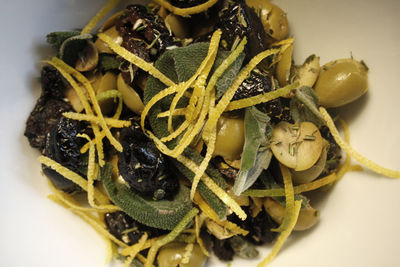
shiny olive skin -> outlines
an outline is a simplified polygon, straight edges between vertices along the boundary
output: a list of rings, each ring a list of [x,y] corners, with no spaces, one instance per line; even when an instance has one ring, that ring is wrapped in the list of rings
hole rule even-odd
[[[201,250],[199,245],[193,243],[193,247],[188,263],[181,263],[184,257],[185,251],[187,244],[179,242],[174,242],[166,245],[161,248],[158,255],[157,260],[159,267],[178,267],[176,266],[183,267],[203,267],[205,263],[207,258]]]
[[[217,134],[215,148],[214,152],[214,156],[221,156],[228,160],[234,160],[239,159],[243,149],[244,141],[244,122],[242,118],[232,118],[225,116],[221,116],[217,124]]]
[[[306,207],[301,209],[296,223],[294,227],[294,231],[299,231],[306,230],[312,227],[319,221],[320,215],[319,211],[309,206]],[[273,199],[267,196],[264,201],[264,205],[265,209],[272,218],[275,221],[279,224],[283,223],[283,219],[285,214],[285,207]]]
[[[288,35],[289,29],[288,24],[288,20],[285,12],[281,8],[274,4],[272,4],[267,0],[246,0],[246,4],[254,9],[257,14],[259,14],[260,19],[263,25],[266,34],[276,41],[282,40]]]
[[[348,59],[341,59],[329,62],[322,67],[317,81],[314,88],[319,98],[320,104],[325,107],[339,107],[354,101],[364,94],[368,89],[368,76],[367,78],[368,69],[364,63],[350,58]]]
[[[165,157],[157,148],[151,139],[144,134],[139,125],[133,124],[132,126],[122,129],[120,135],[120,141],[123,148],[123,151],[118,154],[118,166],[119,172],[122,177],[129,185],[132,189],[143,194],[151,196],[155,199],[160,199],[167,198],[175,194],[179,187],[179,183],[177,177],[170,174]]]

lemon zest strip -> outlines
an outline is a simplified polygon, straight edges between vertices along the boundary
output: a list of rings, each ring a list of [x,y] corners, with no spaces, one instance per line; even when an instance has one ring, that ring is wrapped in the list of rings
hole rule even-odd
[[[66,178],[70,180],[79,186],[86,191],[88,190],[88,182],[78,174],[74,172],[63,166],[57,162],[45,156],[40,156],[38,159],[42,164],[54,170]],[[94,192],[95,198],[101,203],[109,203],[109,198],[102,193],[97,189],[95,187]]]
[[[301,206],[302,201],[295,201],[294,207],[293,216],[291,216],[286,229],[282,231],[272,249],[272,250],[268,256],[262,261],[256,266],[258,267],[263,267],[268,265],[276,256],[279,253],[280,249],[291,233],[297,221],[300,212]]]
[[[90,99],[92,103],[94,110],[99,118],[102,129],[105,133],[106,136],[117,151],[122,152],[122,146],[115,138],[110,131],[110,130],[107,126],[101,111],[101,109],[99,105],[93,88],[91,84],[84,75],[74,69],[61,60],[55,57],[53,57],[52,61],[54,62],[58,62],[67,71],[71,74],[80,82],[84,85],[88,93]],[[102,166],[102,164],[99,165]]]
[[[221,226],[227,229],[236,234],[247,235],[248,231],[241,228],[237,225],[234,223],[227,220],[221,221],[218,216],[215,212],[206,202],[201,196],[197,191],[194,197],[194,201],[198,206],[203,213],[212,220],[214,221]]]
[[[131,264],[133,260],[136,256],[142,249],[148,237],[148,236],[147,232],[144,232],[144,233],[141,237],[137,243],[137,246],[135,250],[132,250],[130,254],[127,258],[124,263],[124,267],[129,267]]]
[[[114,42],[112,38],[107,35],[103,33],[99,33],[98,38],[105,42],[114,52],[126,60],[137,66],[159,80],[163,83],[168,86],[172,86],[176,84],[156,68],[151,63],[147,62],[141,58],[128,51],[128,50],[119,45]]]
[[[172,4],[165,0],[156,0],[154,1],[168,10],[172,13],[181,16],[188,16],[194,14],[200,13],[206,10],[215,4],[219,0],[209,0],[206,2],[199,5],[187,8],[179,8],[175,6],[172,5]]]
[[[353,158],[357,160],[360,163],[379,174],[381,174],[391,178],[400,178],[400,171],[389,169],[382,166],[365,157],[357,152],[346,142],[341,138],[339,133],[332,119],[328,113],[325,108],[321,107],[319,109],[329,129],[337,144],[347,153]]]
[[[270,92],[251,97],[233,101],[229,103],[230,104],[226,107],[225,111],[230,111],[234,110],[241,109],[270,101],[279,97],[285,96],[298,87],[298,82],[294,83]]]
[[[83,29],[81,32],[82,35],[90,33],[93,29],[107,14],[108,13],[121,1],[119,0],[109,0],[107,4],[104,6],[102,8],[89,22]]]
[[[245,220],[247,216],[246,214],[240,206],[239,204],[238,204],[221,188],[206,174],[204,174],[201,178],[201,179],[208,188],[224,203],[236,214],[243,220]],[[181,155],[177,157],[177,160],[194,173],[196,173],[196,171],[198,167],[198,165],[190,159]]]
[[[158,240],[159,240],[166,236],[165,235],[158,237],[156,237],[151,239],[147,239],[143,245],[144,246],[140,246],[140,251],[149,248]],[[137,250],[139,246],[137,242],[136,244],[134,244],[121,250],[120,254],[123,256],[129,256],[133,251]]]
[[[198,213],[200,211],[196,208],[192,208],[176,226],[174,229],[163,238],[159,240],[156,241],[150,249],[148,253],[147,259],[145,265],[145,267],[149,267],[153,264],[156,254],[160,247],[161,247],[171,242],[178,236],[180,232],[186,228],[186,227]]]
[[[209,256],[209,253],[205,247],[205,245],[201,237],[200,236],[200,230],[201,226],[199,217],[197,214],[195,217],[195,230],[196,240],[199,245],[201,250],[204,255]],[[200,208],[201,210],[201,207]]]
[[[205,126],[203,137],[209,135],[214,128],[216,128],[217,121],[220,116],[225,110],[237,90],[242,83],[248,76],[253,69],[265,58],[271,55],[275,54],[280,51],[276,49],[271,49],[262,52],[250,60],[250,62],[240,72],[236,77],[215,108],[212,110],[210,112],[209,118]]]
[[[100,121],[98,117],[93,115],[84,114],[72,112],[64,112],[62,115],[67,118],[75,120],[84,121],[88,121],[92,123],[99,123]],[[130,121],[114,119],[112,118],[105,118],[105,120],[106,124],[110,127],[117,128],[129,127],[131,125]]]
[[[175,109],[172,115],[173,116],[185,116],[186,112],[186,108],[177,108],[179,109]],[[157,118],[162,118],[170,116],[170,112],[168,109],[167,111],[159,113],[157,116]]]
[[[290,221],[293,216],[294,210],[294,191],[292,181],[291,173],[289,169],[281,164],[280,163],[280,167],[283,178],[285,195],[286,204],[285,211],[282,223],[281,224],[278,228],[274,228],[270,230],[276,232],[281,232],[288,228]]]

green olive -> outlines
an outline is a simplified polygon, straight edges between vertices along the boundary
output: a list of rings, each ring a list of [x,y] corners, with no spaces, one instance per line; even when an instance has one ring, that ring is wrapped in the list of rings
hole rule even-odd
[[[297,220],[295,227],[294,225],[294,230],[299,231],[305,230],[310,228],[316,224],[319,220],[320,215],[319,211],[315,209],[308,205],[308,206],[300,210],[299,216]],[[264,199],[264,207],[273,220],[280,224],[282,223],[284,216],[286,208],[282,205],[273,199],[269,197]]]
[[[234,236],[234,233],[212,220],[208,218],[205,219],[205,224],[208,231],[218,239],[223,240],[231,237]]]
[[[157,258],[158,267],[199,267],[203,267],[206,261],[207,257],[203,254],[199,245],[193,243],[193,247],[188,263],[181,263],[184,258],[185,250],[187,244],[180,242],[174,242],[166,245],[162,247],[159,251]]]
[[[172,14],[167,15],[167,16],[164,21],[167,27],[174,35],[175,36],[182,39],[188,37],[189,35],[189,29],[187,24],[182,17],[175,15],[171,13]]]
[[[82,52],[82,56],[78,57],[78,59],[75,64],[75,67],[77,71],[84,72],[89,71],[95,69],[98,63],[99,59],[98,51],[96,47],[92,41],[87,41],[87,45],[86,46]]]
[[[283,86],[287,85],[290,75],[292,63],[293,45],[294,44],[288,44],[282,48],[282,52],[279,54],[280,59],[277,64],[276,69],[276,76],[278,80],[280,85]]]
[[[316,163],[311,167],[305,170],[301,171],[296,171],[292,170],[292,176],[293,182],[297,184],[301,184],[311,182],[317,178],[321,174],[325,167],[327,158],[327,152],[329,148],[329,143],[324,138],[323,141],[323,151],[322,149],[321,155]]]
[[[217,124],[217,134],[215,148],[214,152],[214,156],[221,156],[226,159],[230,160],[234,160],[239,159],[243,149],[244,141],[244,122],[242,118],[232,118],[225,116],[221,116]]]
[[[367,75],[368,69],[364,63],[351,59],[342,59],[333,61],[326,64],[322,67],[319,77],[314,88],[318,96],[321,105],[327,107],[338,107],[349,103],[357,99],[365,93],[368,89],[368,82]]]
[[[140,115],[143,109],[144,109],[144,105],[139,95],[132,87],[125,83],[121,73],[118,75],[117,82],[117,88],[120,92],[122,94],[123,100],[126,106],[135,113]]]
[[[287,17],[285,12],[281,8],[274,4],[272,4],[267,0],[246,0],[246,4],[254,9],[257,14],[259,14],[260,19],[263,25],[265,32],[270,36],[276,41],[284,39],[288,34],[289,29]]]
[[[68,86],[64,92],[65,99],[66,97],[74,110],[79,113],[83,111],[84,108],[74,88],[70,86],[69,88]],[[79,86],[81,90],[85,93],[86,93],[86,90],[84,86]]]
[[[108,35],[111,39],[112,37],[113,42],[119,45],[121,45],[123,41],[122,37],[120,35],[115,26],[114,26],[104,31],[104,34]],[[105,42],[98,38],[94,43],[99,53],[101,53],[114,54],[114,53]]]
[[[117,88],[117,75],[112,72],[106,72],[105,74],[100,77],[102,78],[97,79],[97,81],[93,83],[93,86],[96,93],[96,95],[104,92],[110,90],[116,90]],[[102,101],[98,101],[101,108],[103,114],[107,114],[111,112],[113,108],[113,99],[110,98]]]
[[[278,161],[284,165],[297,171],[306,170],[314,165],[320,157],[322,150],[322,138],[317,126],[310,122],[303,122],[299,124],[292,124],[282,121],[273,128],[271,139],[271,150]]]
[[[320,64],[319,57],[318,57],[314,55],[310,55],[301,66],[295,66],[294,74],[295,76],[295,81],[299,81],[299,88],[303,86],[313,87],[313,86],[318,78],[318,77],[320,70]]]

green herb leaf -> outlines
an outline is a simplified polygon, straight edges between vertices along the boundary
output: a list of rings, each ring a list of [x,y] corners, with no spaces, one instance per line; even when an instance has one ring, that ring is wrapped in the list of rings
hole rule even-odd
[[[60,47],[59,52],[59,56],[63,61],[72,66],[73,66],[79,57],[80,56],[80,52],[84,49],[87,44],[87,40],[92,40],[93,36],[90,34],[85,34],[83,35],[79,35],[73,36],[65,40]]]
[[[78,31],[58,31],[60,32],[55,32],[49,33],[46,37],[46,39],[47,43],[51,44],[57,51],[59,50],[63,42],[67,39],[74,36],[80,35],[80,32]]]
[[[111,175],[112,166],[110,164],[106,164],[102,172],[101,177],[106,190],[112,201],[131,217],[143,224],[160,229],[172,230],[192,208],[192,203],[190,199],[190,190],[185,186],[181,185],[179,190],[172,200],[154,200],[150,197],[143,196],[123,184],[114,181]]]
[[[100,71],[105,72],[109,71],[110,70],[118,69],[120,67],[121,63],[121,62],[115,55],[107,54],[100,54],[99,57],[98,67]]]
[[[259,254],[258,250],[257,250],[253,244],[251,244],[240,236],[233,236],[233,237],[229,239],[229,242],[236,255],[242,258],[248,259],[252,259],[257,257]]]
[[[245,142],[242,155],[241,166],[233,187],[233,192],[237,195],[239,195],[253,184],[264,169],[267,169],[272,158],[272,154],[269,148],[269,138],[267,134],[269,134],[271,130],[266,130],[270,128],[270,119],[268,115],[253,107],[246,109],[244,125],[245,123]],[[260,150],[261,145],[262,149]]]
[[[319,129],[323,124],[323,119],[318,109],[318,101],[319,103],[318,97],[315,92],[311,87],[304,86],[294,92],[295,94],[290,103],[290,112],[293,119],[297,122],[301,122],[308,121],[314,123]]]
[[[269,171],[264,171],[260,177],[261,181],[263,182],[266,187],[266,189],[278,189],[283,188],[278,184],[276,183],[275,179],[274,179]],[[301,209],[305,208],[309,206],[309,204],[310,200],[306,197],[303,195],[299,194],[295,194],[295,200],[302,200]],[[281,205],[286,206],[286,199],[283,195],[282,197],[273,197],[274,200],[278,201]]]
[[[245,57],[245,53],[241,53],[235,61],[229,66],[225,72],[219,79],[215,86],[216,94],[216,99],[220,99],[222,96],[230,86],[238,73],[240,70],[243,63]],[[213,66],[219,66],[231,53],[232,52],[226,51],[219,51],[216,58],[215,65]]]
[[[167,51],[155,62],[155,67],[176,83],[188,80],[196,71],[206,56],[209,48],[209,43],[195,43],[188,46]],[[168,110],[173,97],[166,97],[153,106],[148,115],[150,125],[155,135],[159,138],[169,135],[167,125],[167,118],[157,118],[157,114]],[[225,204],[200,181],[198,186],[198,190],[205,200],[217,214],[221,220],[225,218],[227,209]],[[165,88],[165,85],[153,77],[149,77],[144,94],[144,102],[145,104],[156,94]],[[227,185],[219,171],[209,166],[205,172],[220,186],[225,189]],[[177,168],[187,179],[192,181],[194,177],[194,173],[175,160],[171,160]],[[188,148],[184,150],[184,155],[199,164],[204,160],[202,156]],[[173,125],[178,126],[182,122],[182,118],[175,116],[173,120]],[[179,138],[166,143],[169,148],[175,147]],[[182,102],[178,103],[178,107],[184,105],[187,100],[183,98]],[[221,62],[224,60],[217,59]]]

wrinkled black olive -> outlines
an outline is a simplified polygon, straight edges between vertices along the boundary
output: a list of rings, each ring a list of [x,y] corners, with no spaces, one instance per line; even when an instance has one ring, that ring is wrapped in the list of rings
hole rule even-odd
[[[217,25],[222,31],[222,40],[225,40],[228,46],[227,49],[231,49],[232,45],[239,40],[246,36],[247,38],[247,42],[245,54],[246,54],[246,61],[248,61],[259,53],[268,49],[267,37],[261,21],[254,10],[246,5],[245,0],[238,0],[225,9],[221,11]]]
[[[227,239],[223,240],[220,240],[214,237],[213,244],[213,251],[214,253],[220,260],[225,261],[230,261],[232,260],[234,255],[234,251],[230,244],[230,243]]]
[[[82,132],[80,124],[78,121],[71,120],[63,117],[58,122],[54,130],[49,133],[46,138],[46,142],[44,154],[48,157],[59,163],[63,166],[75,172],[85,175],[85,170],[87,163],[80,152],[80,149],[85,139],[77,137],[77,135]],[[76,184],[55,171],[43,165],[43,171],[58,189],[70,193],[80,189]]]
[[[133,124],[131,127],[122,129],[120,135],[120,141],[124,151],[118,154],[118,165],[119,171],[124,180],[128,183],[130,187],[142,193],[150,195],[156,199],[160,199],[168,197],[172,195],[177,191],[179,184],[176,176],[172,175],[168,172],[167,165],[163,155],[157,148],[150,138],[145,135],[138,125]]]
[[[264,209],[258,213],[256,217],[252,217],[250,206],[246,207],[242,207],[247,214],[247,218],[243,221],[234,214],[228,215],[228,220],[233,222],[242,228],[250,232],[244,238],[248,241],[252,243],[257,245],[261,245],[266,243],[270,243],[277,237],[277,232],[270,231],[270,229],[278,227],[278,224],[274,221],[272,219],[269,215]]]
[[[145,60],[153,62],[164,52],[167,47],[173,45],[173,39],[163,21],[158,15],[153,14],[145,7],[141,5],[129,5],[127,8],[127,13],[119,18],[116,23],[116,28],[122,37],[123,39],[122,46],[134,54]],[[130,62],[125,62],[121,67],[123,77],[126,83],[131,84],[135,76],[137,70],[138,70],[136,66],[129,63]]]
[[[275,82],[273,77],[266,73],[261,73],[256,71],[252,71],[247,79],[245,79],[238,89],[233,97],[233,100],[237,100],[254,96],[264,93],[270,92],[276,88]],[[277,98],[268,102],[257,105],[256,107],[267,114],[270,118],[279,118],[281,121],[281,116],[283,115],[284,109],[281,99]]]
[[[132,245],[138,242],[141,236],[146,232],[147,232],[149,238],[157,237],[164,234],[168,233],[168,231],[162,230],[144,225],[138,222],[131,217],[125,213],[121,211],[110,213],[106,213],[104,218],[108,231],[118,239],[127,244]]]
[[[65,87],[61,76],[57,70],[51,67],[45,66],[41,72],[41,80],[42,92],[27,120],[24,134],[28,139],[31,146],[42,151],[45,146],[46,135],[55,128],[57,122],[62,116],[62,112],[72,111],[72,106],[63,100],[63,91]]]

